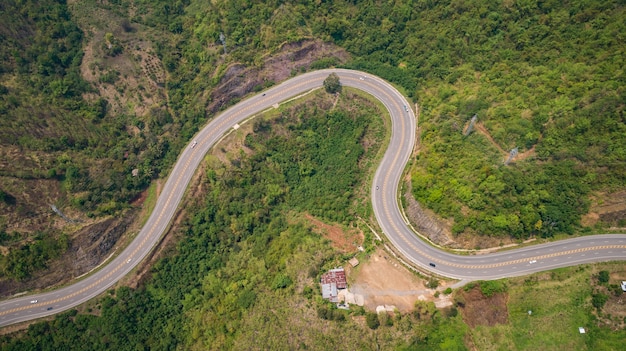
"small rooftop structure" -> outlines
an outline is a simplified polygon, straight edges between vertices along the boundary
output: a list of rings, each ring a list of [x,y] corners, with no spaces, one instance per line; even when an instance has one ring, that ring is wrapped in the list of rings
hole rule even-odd
[[[338,290],[347,288],[347,283],[344,269],[342,267],[333,269],[322,275],[321,279],[322,291],[322,296],[324,299],[328,299],[332,302],[338,302]]]
[[[358,259],[355,257],[352,258],[348,261],[349,263],[352,267],[356,267],[359,263]]]
[[[581,334],[585,334],[586,332],[584,327],[579,327],[578,330],[579,328],[579,333]]]
[[[346,276],[343,267],[332,269],[326,273],[322,275],[321,280],[321,284],[326,284],[335,283],[338,289],[345,289],[347,286]]]
[[[621,284],[621,288],[625,293],[626,291],[626,281],[622,281]]]

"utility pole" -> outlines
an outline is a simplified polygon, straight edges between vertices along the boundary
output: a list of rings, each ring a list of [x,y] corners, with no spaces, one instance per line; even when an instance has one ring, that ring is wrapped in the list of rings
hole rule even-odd
[[[464,136],[468,136],[471,132],[473,129],[473,127],[477,119],[477,115],[475,114],[471,119],[470,123],[464,135]]]
[[[220,34],[219,38],[224,48],[224,54],[228,53],[227,52],[225,37],[225,36],[221,31]]]
[[[512,149],[509,154],[508,158],[504,163],[505,166],[507,166],[512,159],[518,155],[518,149],[517,147],[513,149]]]

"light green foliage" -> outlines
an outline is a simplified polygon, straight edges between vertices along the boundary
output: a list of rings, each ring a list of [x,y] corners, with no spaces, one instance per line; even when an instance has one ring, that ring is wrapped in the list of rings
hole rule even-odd
[[[479,282],[480,289],[483,295],[489,297],[493,296],[494,293],[502,293],[507,291],[507,287],[504,281],[500,280],[492,280],[490,281],[483,281]]]
[[[155,52],[167,71],[165,114],[154,110],[147,122],[125,114],[111,114],[104,98],[87,103],[81,96],[92,89],[80,77],[82,37],[63,2],[6,2],[1,22],[7,26],[3,33],[24,33],[23,37],[7,35],[0,51],[0,114],[0,141],[26,150],[53,153],[47,169],[15,172],[8,176],[59,179],[76,207],[97,214],[115,212],[173,163],[182,147],[206,120],[209,97],[233,62],[260,67],[269,54],[279,51],[283,45],[310,38],[333,42],[351,53],[349,67],[363,69],[395,83],[420,105],[421,152],[410,171],[417,200],[455,222],[453,231],[522,237],[578,231],[580,215],[588,211],[587,195],[594,191],[623,189],[626,130],[623,121],[624,83],[624,8],[618,1],[534,2],[493,2],[459,1],[447,3],[416,1],[305,2],[263,1],[138,1],[134,2],[132,26],[148,28]],[[358,167],[366,152],[357,141],[370,130],[361,116],[339,109],[320,118],[321,112],[311,105],[281,116],[286,129],[274,133],[268,124],[247,140],[255,153],[235,160],[232,172],[209,172],[208,194],[185,221],[184,236],[175,251],[155,265],[151,281],[137,290],[123,288],[100,302],[100,315],[61,314],[54,322],[33,324],[22,339],[0,338],[2,349],[202,349],[294,349],[298,348],[373,349],[377,341],[390,349],[402,342],[385,333],[392,328],[409,333],[400,348],[414,350],[463,349],[467,329],[460,316],[445,318],[429,305],[418,305],[418,315],[399,316],[392,327],[373,331],[318,318],[314,307],[293,318],[296,308],[315,300],[314,289],[307,290],[312,297],[289,306],[305,282],[297,267],[317,266],[332,256],[306,226],[291,224],[285,213],[305,211],[328,221],[352,222],[356,198],[347,190],[361,186],[366,171]],[[510,325],[471,330],[473,342],[477,349],[615,349],[626,337],[623,332],[599,328],[590,313],[593,301],[586,277],[556,272],[559,281],[508,286]],[[522,153],[535,147],[533,157],[502,167],[503,155],[477,131],[463,138],[462,129],[474,112],[503,150],[519,147]],[[122,1],[108,1],[101,5],[124,15],[129,7]],[[314,62],[313,67],[329,67],[337,62],[331,59]],[[306,341],[284,345],[296,339],[293,327],[305,335]],[[576,330],[581,324],[590,329],[586,339],[581,339]],[[102,78],[109,83],[118,78],[113,71]],[[128,126],[140,130],[136,137],[125,132]],[[140,170],[138,178],[127,176],[134,167]],[[219,39],[225,34],[226,55]],[[45,122],[58,128],[41,127]]]
[[[624,330],[613,331],[609,328],[598,328],[593,311],[593,293],[590,283],[589,267],[571,267],[556,271],[552,274],[548,273],[540,273],[527,277],[515,278],[501,282],[506,284],[508,297],[508,324],[490,327],[480,326],[471,330],[471,338],[477,349],[543,350],[561,350],[565,348],[573,350],[611,350],[624,341],[626,334]],[[607,271],[623,270],[622,264],[607,264],[603,266]],[[586,328],[587,334],[579,335],[578,327]],[[601,303],[602,297],[595,297]],[[482,290],[484,282],[480,282]],[[533,311],[529,316],[528,310]]]

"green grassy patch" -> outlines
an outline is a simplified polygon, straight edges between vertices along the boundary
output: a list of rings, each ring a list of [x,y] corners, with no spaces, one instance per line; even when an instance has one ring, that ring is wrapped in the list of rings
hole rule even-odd
[[[593,314],[594,309],[591,303],[592,287],[591,277],[595,270],[606,269],[610,271],[617,267],[612,264],[600,264],[596,266],[584,265],[535,274],[530,276],[506,280],[508,288],[508,298],[509,324],[491,327],[479,326],[471,331],[472,341],[479,350],[611,350],[622,342],[626,333],[622,330],[611,332],[610,328],[598,328],[597,321]],[[585,328],[587,334],[579,334],[579,327]]]

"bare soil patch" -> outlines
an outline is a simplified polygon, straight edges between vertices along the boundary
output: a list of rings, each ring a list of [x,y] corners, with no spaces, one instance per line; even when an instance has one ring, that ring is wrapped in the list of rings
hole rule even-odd
[[[474,328],[479,325],[488,326],[494,326],[498,324],[506,324],[508,321],[508,310],[507,306],[508,294],[504,293],[495,293],[490,297],[483,295],[478,285],[468,291],[459,291],[460,299],[458,304],[461,310],[464,321],[472,328]]]
[[[581,221],[584,226],[592,226],[600,221],[616,228],[623,228],[626,223],[626,191],[619,191],[613,193],[599,192],[591,196],[591,204],[589,213],[584,216]]]
[[[209,113],[216,113],[233,99],[240,98],[251,92],[256,88],[266,85],[270,82],[280,82],[290,77],[293,72],[307,71],[312,63],[322,58],[335,57],[341,63],[345,62],[349,56],[346,51],[336,46],[316,40],[303,40],[298,42],[285,44],[277,53],[267,58],[262,68],[249,67],[236,63],[229,66],[221,78],[218,86],[211,92],[207,109]]]
[[[375,253],[371,254],[368,260],[351,270],[349,274],[349,285],[348,290],[353,293],[363,295],[365,307],[370,310],[375,310],[378,305],[394,305],[401,313],[412,311],[416,301],[433,301],[439,307],[445,306],[449,297],[441,294],[439,298],[434,297],[436,290],[427,288],[422,280],[414,273],[410,271],[382,249],[378,249]],[[438,289],[445,289],[444,285]]]
[[[358,246],[363,245],[364,235],[360,230],[356,229],[346,231],[337,225],[332,225],[325,223],[309,214],[305,214],[305,218],[314,226],[314,231],[330,241],[332,247],[343,253],[355,252]]]

